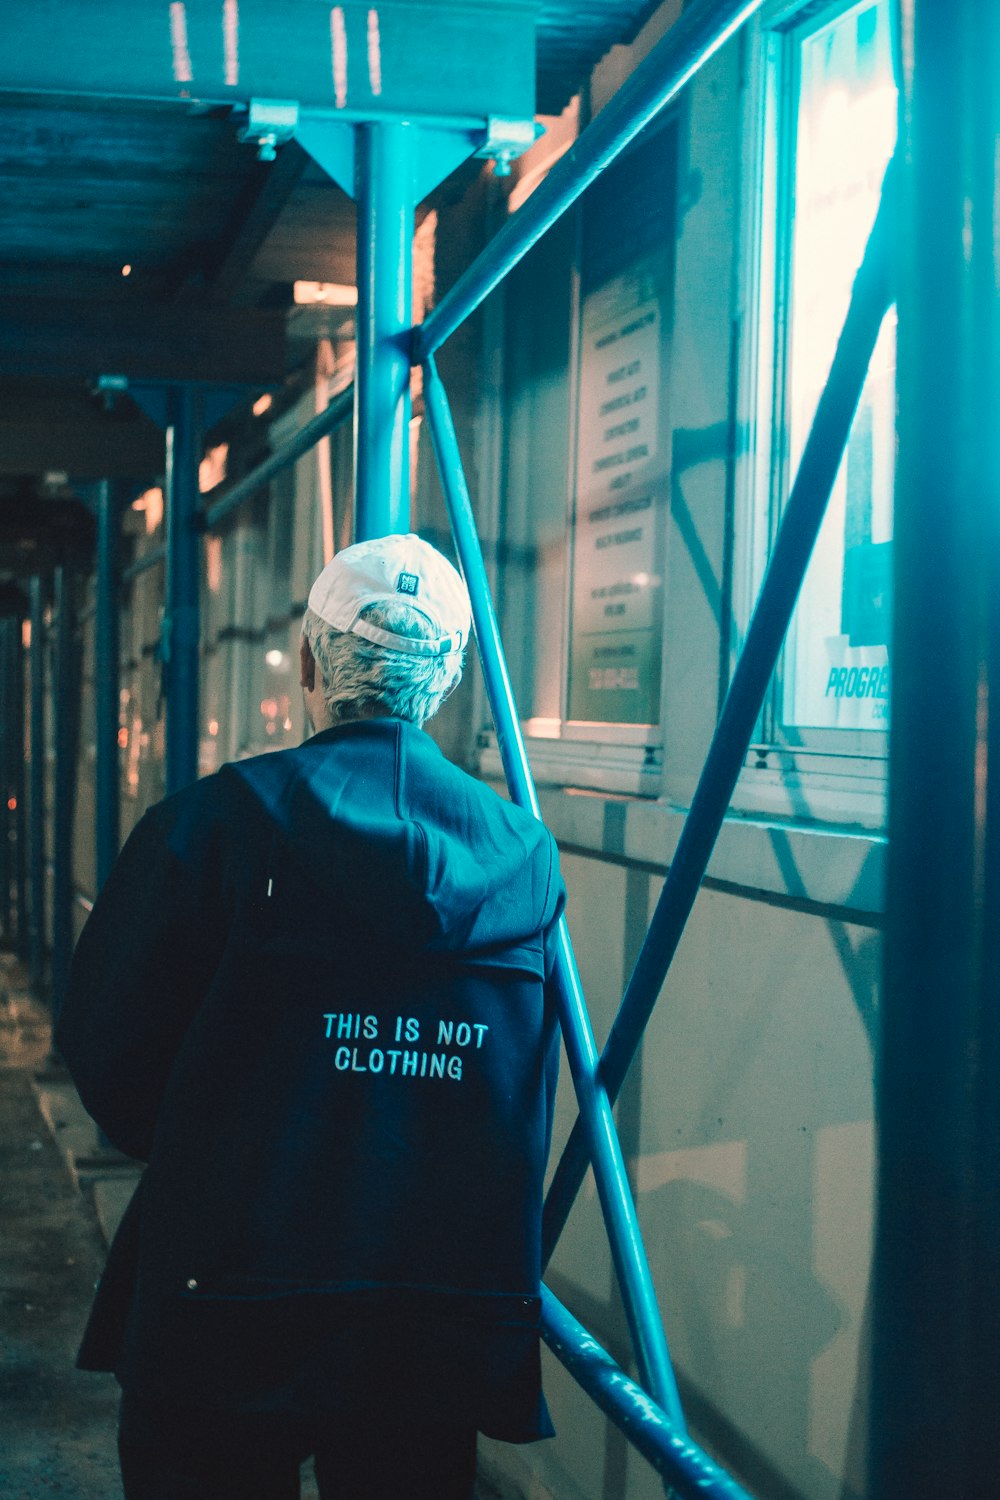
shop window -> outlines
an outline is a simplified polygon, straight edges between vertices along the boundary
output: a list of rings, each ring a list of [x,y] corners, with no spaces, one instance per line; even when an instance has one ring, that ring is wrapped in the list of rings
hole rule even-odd
[[[509,278],[505,289],[503,439],[497,550],[497,593],[503,636],[538,779],[636,791],[658,790],[663,602],[662,589],[670,443],[667,397],[673,286],[676,126],[672,119],[656,124],[588,190],[576,212],[559,221]]]
[[[756,464],[752,484],[754,543],[748,551],[748,601],[756,591],[833,357],[855,277],[877,209],[882,179],[895,143],[897,101],[893,77],[889,0],[863,0],[849,5],[813,4],[766,14],[774,25],[765,33],[766,109],[761,113],[766,164],[756,186],[760,257],[757,363],[749,378],[756,388]],[[755,769],[850,774],[851,767],[829,757],[856,756],[858,774],[883,776],[890,695],[891,548],[894,464],[896,315],[893,307],[883,322],[851,434],[787,639],[752,763]]]

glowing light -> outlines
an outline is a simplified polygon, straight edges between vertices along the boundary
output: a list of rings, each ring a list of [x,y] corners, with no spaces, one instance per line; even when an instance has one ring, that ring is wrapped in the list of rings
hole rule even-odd
[[[151,535],[162,522],[164,501],[163,492],[160,488],[154,487],[140,494],[132,503],[132,510],[145,514],[145,526],[146,534]]]
[[[286,661],[285,653],[278,649],[271,649],[266,652],[265,656],[265,660],[268,666],[275,668],[281,667]]]
[[[262,700],[260,707],[262,716],[269,720],[273,720],[277,718],[279,710],[277,700],[274,699]]]
[[[223,17],[225,70],[225,83],[230,86],[236,86],[239,81],[239,58],[238,53],[239,21],[238,0],[224,0]]]
[[[260,416],[267,412],[271,407],[273,403],[273,396],[269,393],[264,393],[252,404],[252,412],[254,416]]]
[[[130,263],[126,263],[121,268],[121,275],[124,277],[128,277],[132,271],[132,267]]]
[[[217,487],[226,478],[229,443],[221,443],[209,449],[199,465],[199,491],[205,493]]]
[[[9,811],[15,811],[17,807],[17,801],[16,797],[10,797],[7,802],[7,807]]]
[[[173,0],[169,9],[171,39],[173,59],[173,71],[176,83],[192,82],[193,76],[188,40],[186,7],[182,0]]]
[[[286,717],[283,722],[283,726],[286,731],[290,731],[292,728],[292,721],[290,717]]]
[[[217,720],[213,719],[208,722],[208,732],[211,737],[217,737],[219,730],[219,724]]]
[[[127,748],[129,740],[128,730],[125,726],[119,729],[117,736],[117,743],[119,748],[123,749]]]
[[[336,108],[344,108],[347,100],[347,81],[348,59],[346,31],[343,6],[334,6],[331,12],[332,66]]]
[[[209,592],[216,594],[220,592],[222,584],[223,561],[222,556],[222,538],[218,535],[211,535],[206,537],[205,548],[206,572],[206,582]]]
[[[367,46],[369,79],[371,91],[374,96],[379,96],[382,91],[381,54],[378,10],[374,8],[368,10],[367,23]]]
[[[357,305],[358,296],[356,286],[342,284],[308,281],[295,281],[293,289],[294,302],[298,305],[313,305],[320,304],[329,306],[352,307]]]

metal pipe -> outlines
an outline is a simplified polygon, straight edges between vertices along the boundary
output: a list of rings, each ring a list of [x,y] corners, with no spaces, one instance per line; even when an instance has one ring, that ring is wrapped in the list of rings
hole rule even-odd
[[[199,738],[200,536],[197,528],[198,478],[197,430],[194,388],[187,383],[169,388],[169,424],[166,434],[166,582],[161,644],[166,715],[165,782],[168,795],[197,779]]]
[[[74,606],[75,576],[69,564],[64,563],[54,570],[54,602],[56,633],[54,696],[55,764],[53,814],[53,929],[51,1001],[54,1021],[58,1018],[67,987],[73,941],[73,879],[72,875],[74,812],[76,780],[76,707],[78,688],[76,665]]]
[[[119,662],[118,497],[110,481],[104,479],[97,488],[97,556],[94,688],[96,732],[95,807],[96,887],[100,891],[119,853],[120,836],[119,775]]]
[[[11,899],[13,864],[13,825],[12,810],[9,805],[13,759],[11,744],[13,725],[11,694],[12,685],[11,660],[11,617],[3,615],[0,619],[0,930],[5,943],[11,943],[13,936],[12,906]]]
[[[313,448],[321,439],[334,431],[352,416],[354,409],[354,388],[353,383],[335,396],[323,411],[310,420],[303,428],[199,515],[201,529],[209,531],[216,529],[224,519],[267,484],[276,475]],[[129,575],[130,570],[126,570],[124,576]]]
[[[120,582],[124,583],[131,580],[147,570],[164,562],[166,558],[166,548],[162,544],[122,569],[120,573]]]
[[[752,1500],[746,1491],[690,1440],[678,1434],[667,1414],[627,1375],[547,1287],[542,1287],[542,1334],[547,1345],[592,1400],[619,1428],[629,1441],[684,1500]]]
[[[29,854],[30,917],[29,924],[29,972],[32,988],[37,994],[43,982],[45,939],[45,862],[44,839],[45,766],[46,758],[44,715],[45,696],[44,667],[45,646],[43,585],[40,576],[34,574],[29,582],[30,656],[30,763],[29,786],[30,805]]]
[[[22,618],[18,617],[14,623],[13,686],[14,761],[12,768],[13,795],[15,800],[14,817],[14,875],[15,881],[17,950],[19,957],[26,960],[29,954],[26,831],[27,827],[25,808],[26,772],[25,655],[23,641]]]
[[[900,152],[902,175],[898,305],[898,444],[887,897],[876,1100],[878,1174],[873,1288],[869,1495],[875,1500],[930,1496],[985,1497],[998,1492],[996,1417],[1000,1397],[1000,1203],[997,1187],[1000,1158],[1000,610],[1000,249],[996,237],[996,144],[1000,136],[1000,9],[969,0],[903,0]]]
[[[550,172],[414,332],[414,363],[434,353],[609,164],[668,103],[758,8],[763,0],[698,0],[691,4]]]
[[[891,253],[895,211],[894,168],[891,164],[885,180],[880,208],[854,285],[850,305],[825,388],[821,394],[746,637],[657,906],[601,1057],[601,1076],[613,1101],[617,1096],[654,1007],[693,906],[740,773],[783,642],[842,458],[881,324],[891,302]],[[587,1170],[589,1149],[581,1118],[574,1126],[550,1186],[543,1223],[544,1256],[550,1256]]]
[[[73,904],[87,915],[93,911],[94,900],[78,887],[73,888]],[[50,862],[46,862],[45,869],[50,876],[54,875],[55,866]]]
[[[686,1430],[657,1301],[608,1097],[598,1074],[598,1054],[565,921],[560,918],[554,976],[565,1043],[575,1085],[629,1327],[643,1381],[679,1431]],[[513,800],[540,818],[539,806],[522,736],[447,396],[432,359],[425,361],[424,395],[436,458],[449,511],[456,548],[470,596],[483,673],[491,703],[503,765]]]
[[[356,129],[357,277],[358,281],[355,443],[355,537],[357,541],[409,530],[410,327],[412,320],[412,246],[414,222],[415,125],[402,122],[365,124]]]

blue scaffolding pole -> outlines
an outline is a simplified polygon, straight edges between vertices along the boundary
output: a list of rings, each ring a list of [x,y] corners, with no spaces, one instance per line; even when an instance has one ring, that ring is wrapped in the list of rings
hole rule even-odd
[[[53,691],[55,757],[53,799],[52,953],[51,964],[51,1004],[54,1022],[58,1019],[67,987],[73,944],[73,846],[77,760],[78,655],[75,638],[75,577],[72,565],[66,562],[55,568],[53,598],[55,621],[55,653]]]
[[[43,579],[37,574],[31,577],[29,585],[30,654],[29,661],[30,683],[29,730],[31,754],[29,775],[28,879],[29,891],[29,974],[32,987],[36,993],[40,992],[44,976],[45,932],[45,770],[46,756],[45,733],[45,632]]]
[[[194,386],[187,384],[170,387],[168,394],[168,423],[166,437],[166,584],[161,646],[166,707],[166,790],[168,795],[196,780],[198,772],[199,722],[200,549],[201,543],[198,527],[198,475],[197,418]]]
[[[977,0],[907,0],[902,6],[900,156],[902,165],[898,300],[898,444],[886,931],[876,1098],[879,1163],[874,1268],[869,1494],[873,1500],[986,1500],[1000,1491],[996,1428],[1000,1394],[1000,835],[1000,249],[997,236],[997,142],[1000,137],[1000,8]]]
[[[118,855],[120,842],[119,731],[119,589],[118,507],[115,488],[109,480],[103,480],[97,490],[97,578],[95,624],[94,679],[96,760],[95,767],[95,811],[96,887],[101,889]]]
[[[684,1419],[641,1234],[608,1096],[598,1075],[598,1054],[564,917],[560,918],[554,975],[565,1044],[595,1171],[596,1181],[637,1360],[648,1391],[668,1413],[677,1431],[684,1432]],[[513,800],[541,817],[490,593],[480,544],[447,397],[431,357],[425,361],[425,401],[457,550],[471,599],[478,647],[496,726],[503,764]]]

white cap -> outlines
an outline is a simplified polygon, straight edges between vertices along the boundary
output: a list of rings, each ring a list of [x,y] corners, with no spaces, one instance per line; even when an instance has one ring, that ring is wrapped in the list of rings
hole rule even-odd
[[[391,535],[359,543],[339,551],[318,577],[309,592],[308,605],[321,619],[343,633],[351,632],[379,645],[410,654],[439,656],[459,651],[468,644],[471,621],[470,599],[462,577],[441,553],[414,533]],[[411,637],[385,630],[360,617],[366,606],[403,600],[425,616],[437,632],[436,638]]]

